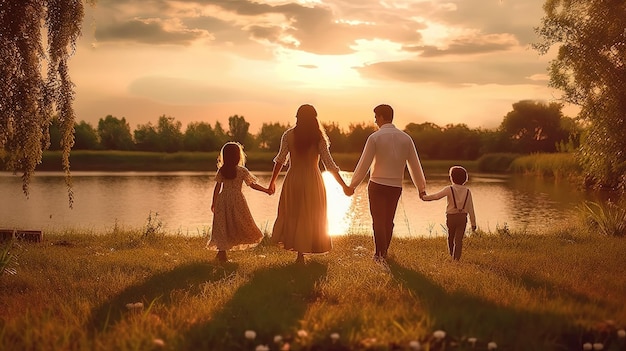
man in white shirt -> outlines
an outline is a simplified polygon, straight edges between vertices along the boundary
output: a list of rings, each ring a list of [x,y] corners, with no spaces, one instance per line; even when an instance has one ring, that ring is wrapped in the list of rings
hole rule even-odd
[[[355,189],[363,180],[369,171],[368,195],[373,225],[375,249],[374,260],[383,260],[387,257],[388,249],[392,238],[395,214],[402,189],[402,183],[406,165],[412,180],[420,194],[425,194],[425,179],[422,167],[414,144],[410,136],[393,125],[393,110],[391,106],[383,104],[374,108],[375,122],[379,129],[368,137],[366,144],[356,167],[349,187],[346,191],[346,195],[352,195]]]

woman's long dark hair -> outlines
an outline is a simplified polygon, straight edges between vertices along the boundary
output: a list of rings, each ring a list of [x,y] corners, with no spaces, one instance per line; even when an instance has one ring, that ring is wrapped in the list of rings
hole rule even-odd
[[[236,175],[237,166],[241,165],[241,166],[245,165],[246,157],[242,145],[236,142],[227,142],[222,148],[218,157],[217,165],[218,171],[226,179],[234,179]]]
[[[305,151],[313,145],[317,146],[320,140],[324,139],[328,142],[326,135],[322,127],[319,123],[317,117],[317,113],[315,109],[312,105],[306,104],[299,107],[296,116],[297,120],[294,130],[295,138],[295,149],[301,152]]]

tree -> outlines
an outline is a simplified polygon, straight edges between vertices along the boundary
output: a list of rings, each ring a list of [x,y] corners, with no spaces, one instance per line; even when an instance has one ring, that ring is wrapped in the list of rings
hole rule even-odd
[[[138,125],[133,133],[135,142],[135,146],[137,150],[142,151],[159,151],[159,140],[158,133],[154,125],[150,122],[142,125]]]
[[[362,152],[368,137],[377,130],[373,125],[365,123],[353,124],[351,123],[349,126],[349,130],[347,134],[348,151],[353,152]]]
[[[329,140],[330,144],[330,152],[346,152],[349,150],[347,137],[343,131],[336,122],[333,122],[329,124],[322,123],[323,128],[324,128]]]
[[[188,124],[183,137],[183,148],[187,151],[213,151],[217,150],[221,147],[218,143],[214,132],[210,124],[205,122],[193,122]]]
[[[232,140],[240,143],[245,146],[250,146],[252,145],[247,145],[251,139],[251,136],[248,131],[250,125],[243,116],[234,115],[228,118],[229,126],[229,135]]]
[[[283,134],[289,127],[289,125],[283,125],[277,122],[275,123],[263,123],[263,124],[256,138],[258,143],[259,148],[263,150],[278,151],[280,147],[281,139]]]
[[[548,152],[555,152],[557,144],[568,136],[566,131],[561,128],[561,119],[564,118],[561,110],[563,105],[556,103],[546,103],[538,101],[527,100],[523,100],[513,104],[513,110],[506,115],[500,125],[500,129],[504,135],[508,137],[511,142],[512,152],[521,153]]]
[[[76,41],[81,33],[81,25],[84,14],[83,0],[24,0],[22,1],[3,1],[0,5],[0,77],[3,87],[0,91],[0,147],[3,151],[0,155],[4,160],[8,170],[22,173],[23,191],[28,196],[28,187],[36,166],[41,160],[43,152],[49,145],[49,126],[55,110],[60,122],[61,146],[63,151],[62,162],[66,177],[70,206],[73,201],[69,164],[69,154],[74,142],[73,138],[75,115],[72,104],[74,97],[74,89],[69,74],[68,61],[74,50]],[[47,34],[47,38],[43,39],[42,34]]]
[[[134,147],[129,125],[126,121],[125,118],[119,119],[111,115],[107,115],[104,119],[100,119],[98,125],[98,134],[103,147],[108,150],[132,150]]]
[[[100,145],[97,132],[93,126],[85,121],[81,121],[81,122],[75,125],[75,143],[73,148],[79,150],[92,150],[99,149]]]
[[[478,132],[471,130],[466,124],[448,124],[444,129],[441,136],[440,153],[438,159],[459,160],[474,160],[478,158],[481,145],[481,140]]]
[[[163,115],[159,117],[157,128],[159,151],[168,152],[176,152],[182,150],[183,140],[183,135],[181,131],[182,124],[180,121],[176,121],[174,117]]]
[[[217,143],[218,147],[217,150],[220,150],[225,143],[229,140],[229,136],[227,134],[224,130],[220,122],[216,120],[214,128],[215,139]]]
[[[558,46],[558,55],[549,65],[550,86],[562,90],[564,101],[580,106],[579,118],[588,126],[578,154],[588,179],[597,185],[626,190],[626,89],[626,30],[626,3],[622,0],[547,0],[544,5],[545,15],[540,26],[536,30],[542,40],[533,46],[542,54],[546,54],[554,46]]]
[[[441,147],[443,128],[431,122],[425,122],[420,124],[412,123],[407,124],[404,130],[413,140],[420,157],[424,159],[435,159],[439,158]]]

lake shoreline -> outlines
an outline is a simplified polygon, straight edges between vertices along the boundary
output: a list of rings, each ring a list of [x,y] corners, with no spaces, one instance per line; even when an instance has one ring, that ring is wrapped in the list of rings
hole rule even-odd
[[[217,170],[216,163],[218,152],[186,152],[168,153],[125,151],[95,151],[77,150],[70,153],[70,171],[110,171],[115,172],[134,171],[138,172],[169,171],[197,171],[204,172]],[[256,151],[247,153],[246,167],[252,171],[272,171],[276,152],[267,152]],[[471,172],[477,171],[477,161],[469,160],[420,160],[425,171],[447,171],[453,165],[462,165]],[[46,151],[43,155],[41,164],[37,166],[36,171],[63,171],[60,151]],[[361,153],[332,153],[333,157],[338,166],[345,171],[350,171],[354,170]]]

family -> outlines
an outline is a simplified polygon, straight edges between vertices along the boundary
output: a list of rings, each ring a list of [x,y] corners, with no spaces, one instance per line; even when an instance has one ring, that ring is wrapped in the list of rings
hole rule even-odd
[[[328,231],[326,190],[319,165],[320,158],[325,167],[342,187],[345,194],[350,197],[369,172],[369,179],[367,188],[375,248],[374,261],[385,262],[392,237],[396,210],[402,191],[402,183],[406,166],[421,199],[427,201],[447,198],[446,221],[448,233],[448,251],[453,260],[461,260],[462,243],[469,215],[472,230],[476,230],[476,221],[471,193],[465,185],[468,179],[467,171],[458,165],[449,169],[451,185],[427,196],[425,176],[412,138],[393,124],[394,112],[391,106],[384,104],[376,106],[373,111],[378,130],[369,136],[348,186],[344,180],[329,151],[330,143],[322,126],[318,121],[316,109],[311,105],[306,104],[299,107],[296,114],[296,124],[282,135],[279,152],[274,159],[273,171],[268,187],[258,185],[257,179],[245,166],[246,157],[242,145],[235,142],[228,142],[222,147],[218,160],[218,168],[211,209],[213,213],[212,233],[206,248],[217,251],[218,261],[227,261],[227,251],[244,249],[255,246],[262,240],[263,235],[253,219],[242,191],[243,183],[256,190],[272,195],[276,192],[276,180],[283,167],[289,164],[281,189],[276,219],[271,234],[271,241],[284,249],[297,252],[296,263],[304,263],[304,254],[326,253],[332,249],[332,243]]]

